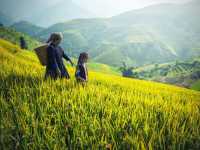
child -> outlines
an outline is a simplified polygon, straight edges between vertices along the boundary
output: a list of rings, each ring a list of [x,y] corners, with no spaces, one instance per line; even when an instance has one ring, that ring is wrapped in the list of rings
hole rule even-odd
[[[78,82],[83,82],[83,83],[88,81],[88,73],[86,65],[88,58],[88,54],[85,52],[84,52],[80,54],[77,65],[76,69],[75,76]]]

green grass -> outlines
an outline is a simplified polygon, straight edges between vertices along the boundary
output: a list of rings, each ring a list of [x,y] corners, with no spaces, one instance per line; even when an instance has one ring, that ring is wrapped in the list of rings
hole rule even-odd
[[[89,60],[89,62],[87,64],[88,69],[93,71],[106,74],[110,75],[114,75],[121,76],[121,73],[119,69],[117,68],[119,67],[113,67],[108,65],[95,62],[93,60]],[[75,65],[76,63],[77,65],[77,59],[75,58],[71,58],[71,59]],[[71,64],[67,62],[65,62],[65,66],[66,64],[67,68],[70,68],[71,66]]]
[[[89,62],[88,64],[88,68],[91,70],[96,71],[94,72],[99,72],[107,74],[117,75],[121,75],[121,74],[120,70],[116,67],[114,67],[104,64],[97,63],[93,62]]]
[[[191,85],[191,89],[195,90],[200,91],[200,80],[197,81],[193,84]]]
[[[200,93],[195,91],[168,85],[144,81],[140,80],[128,79],[117,76],[98,73],[90,71],[88,84],[84,86],[78,84],[73,77],[70,81],[64,80],[51,81],[53,80],[43,81],[45,69],[40,65],[36,57],[33,53],[25,53],[16,46],[6,41],[0,40],[0,59],[1,63],[0,70],[0,123],[0,149],[83,149],[112,149],[150,149],[186,149],[200,149]],[[73,69],[69,67],[70,74],[74,73]]]
[[[192,88],[193,87],[193,84],[198,86],[198,75],[200,70],[200,61],[198,56],[191,59],[183,61],[177,61],[161,64],[152,64],[143,66],[133,69],[133,71],[137,73],[139,77],[140,78],[148,80],[151,80],[164,82],[176,85],[180,85],[197,90],[198,90],[198,87],[196,88]],[[196,76],[196,78],[193,77]],[[196,83],[197,81],[197,84],[194,83]]]
[[[27,35],[16,31],[14,29],[6,27],[0,27],[0,39],[8,40],[9,41],[13,43],[14,44],[20,45],[20,40],[19,40],[21,36],[24,37],[25,40],[29,50],[32,50],[41,44],[41,43]]]

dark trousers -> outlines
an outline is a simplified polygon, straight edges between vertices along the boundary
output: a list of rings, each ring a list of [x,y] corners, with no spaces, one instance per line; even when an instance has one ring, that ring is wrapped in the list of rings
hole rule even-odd
[[[60,78],[60,74],[58,70],[56,69],[50,69],[46,68],[45,79],[46,80],[48,78],[50,78],[55,80],[59,78]]]

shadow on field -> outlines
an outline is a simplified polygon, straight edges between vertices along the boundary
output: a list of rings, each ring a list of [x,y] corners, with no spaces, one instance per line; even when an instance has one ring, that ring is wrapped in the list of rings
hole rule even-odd
[[[18,87],[27,87],[31,88],[36,86],[42,83],[43,81],[43,79],[38,77],[28,76],[18,75],[14,74],[10,74],[9,76],[4,77],[0,77],[1,87],[0,85],[1,89],[10,89]]]
[[[10,96],[10,92],[11,90],[24,89],[29,89],[29,88],[37,90],[38,86],[43,82],[43,79],[38,77],[28,76],[19,75],[15,74],[11,74],[5,77],[1,76],[0,77],[0,92],[3,97],[4,98],[8,100]]]

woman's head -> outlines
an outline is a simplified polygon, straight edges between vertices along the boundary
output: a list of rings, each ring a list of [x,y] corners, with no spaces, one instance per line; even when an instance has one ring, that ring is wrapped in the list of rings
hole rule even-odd
[[[79,55],[78,63],[86,63],[88,59],[89,58],[88,53],[84,52]]]
[[[59,45],[63,38],[63,37],[62,33],[52,33],[47,42],[48,43],[52,43],[56,45]]]

